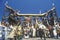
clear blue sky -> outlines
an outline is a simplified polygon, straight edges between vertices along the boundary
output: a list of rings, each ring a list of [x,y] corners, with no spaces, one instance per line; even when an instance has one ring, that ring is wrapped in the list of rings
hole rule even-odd
[[[49,10],[50,8],[51,10],[52,4],[53,3],[54,3],[56,8],[56,11],[59,18],[60,16],[60,3],[59,5],[60,1],[60,0],[4,0],[0,0],[0,21],[1,19],[1,18],[4,12],[4,3],[7,1],[8,1],[9,7],[10,5],[13,9],[17,10],[17,9],[21,11],[21,13],[39,13],[40,9],[42,13]]]

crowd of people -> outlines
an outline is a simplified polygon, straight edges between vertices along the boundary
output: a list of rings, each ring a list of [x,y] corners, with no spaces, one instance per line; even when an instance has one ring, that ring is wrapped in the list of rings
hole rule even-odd
[[[5,39],[6,40],[17,40],[18,39],[19,40],[23,38],[31,38],[40,37],[41,39],[44,38],[46,40],[46,37],[51,38],[58,38],[60,35],[60,26],[58,22],[56,25],[52,26],[50,24],[47,28],[42,22],[38,23],[37,22],[37,27],[35,26],[36,24],[30,25],[28,27],[28,23],[26,23],[22,25],[9,25],[8,21],[7,23],[6,21],[5,25],[3,21],[0,27],[3,27],[5,29],[2,31],[6,33],[3,35],[1,36],[3,36],[3,40]],[[5,35],[5,36],[4,37],[4,35]]]
[[[54,6],[51,10],[50,10],[46,12],[46,14],[40,16],[34,15],[36,16],[31,15],[33,16],[27,15],[28,16],[24,15],[26,16],[21,15],[17,15],[20,13],[18,12],[17,11],[12,9],[11,7],[6,4],[5,6],[7,7],[5,9],[9,10],[8,13],[9,13],[7,17],[5,17],[5,14],[2,18],[2,19],[0,27],[1,31],[0,29],[0,39],[2,36],[2,39],[0,40],[22,40],[22,38],[31,38],[40,37],[41,39],[44,38],[44,40],[46,40],[46,38],[59,38],[60,34],[60,23],[56,22],[58,23],[54,24],[54,20],[58,19],[54,17],[57,17],[55,11],[56,13],[55,8]],[[20,19],[21,16],[23,20]],[[41,21],[40,19],[41,17]],[[39,18],[39,22],[38,20]],[[7,11],[6,10],[6,12],[7,12]],[[53,13],[54,13],[54,14],[53,15]],[[33,20],[33,21],[32,22],[32,20]],[[2,35],[1,36],[1,34],[2,34]]]

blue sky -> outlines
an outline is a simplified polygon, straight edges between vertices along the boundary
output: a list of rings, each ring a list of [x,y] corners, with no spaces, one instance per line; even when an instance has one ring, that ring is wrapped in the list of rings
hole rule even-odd
[[[52,4],[54,3],[56,8],[56,11],[59,18],[60,16],[60,3],[59,5],[60,1],[60,0],[0,0],[0,21],[1,19],[1,18],[4,12],[4,5],[6,1],[8,1],[8,5],[12,7],[13,9],[18,10],[16,9],[20,10],[21,13],[39,13],[40,9],[42,13],[46,11],[47,11],[52,8]]]

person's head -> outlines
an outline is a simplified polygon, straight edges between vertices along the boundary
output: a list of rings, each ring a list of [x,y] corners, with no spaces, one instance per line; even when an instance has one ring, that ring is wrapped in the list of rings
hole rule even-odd
[[[40,24],[42,24],[42,21],[37,22]]]
[[[3,21],[2,20],[1,25],[5,25],[5,22]]]
[[[15,10],[14,15],[15,16],[17,16],[17,12]]]
[[[9,26],[9,23],[8,22],[4,23],[7,25],[5,26]]]

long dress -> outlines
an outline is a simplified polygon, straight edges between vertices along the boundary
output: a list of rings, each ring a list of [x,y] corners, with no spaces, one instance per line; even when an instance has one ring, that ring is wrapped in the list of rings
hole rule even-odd
[[[56,27],[52,27],[54,28],[53,33],[56,38],[57,34]]]
[[[33,37],[37,36],[36,35],[36,30],[37,29],[33,28]]]

